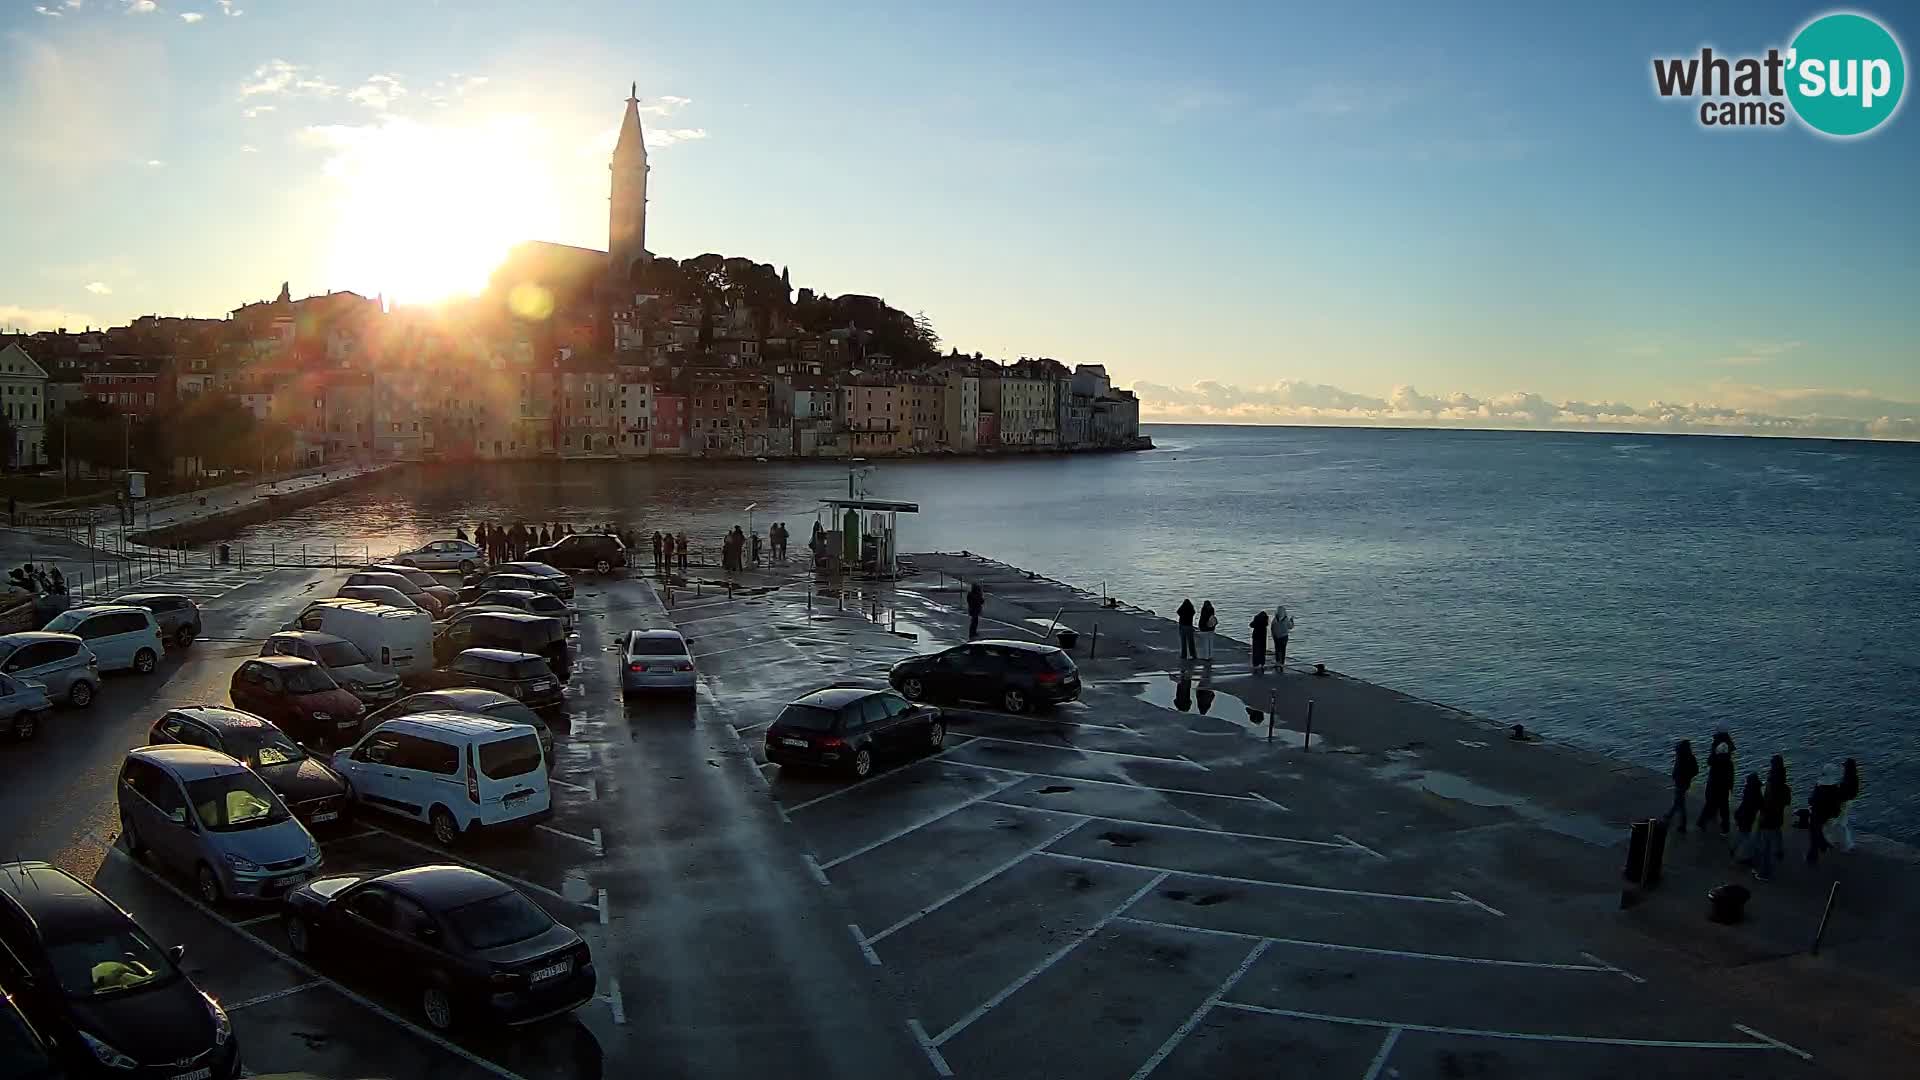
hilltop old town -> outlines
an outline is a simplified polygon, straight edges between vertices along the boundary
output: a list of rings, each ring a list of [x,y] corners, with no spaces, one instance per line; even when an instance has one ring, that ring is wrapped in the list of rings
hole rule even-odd
[[[1142,446],[1137,398],[1113,386],[1103,366],[1029,357],[1006,362],[940,349],[930,324],[868,295],[827,296],[792,287],[787,269],[711,253],[677,262],[645,249],[647,157],[637,98],[630,95],[613,156],[608,251],[529,241],[514,248],[480,296],[433,307],[398,307],[347,291],[294,299],[285,284],[274,299],[244,304],[222,319],[144,316],[123,327],[0,336],[0,446],[9,467],[141,466],[180,481],[204,469],[285,467],[345,461],[688,457],[800,458],[1134,449]]]

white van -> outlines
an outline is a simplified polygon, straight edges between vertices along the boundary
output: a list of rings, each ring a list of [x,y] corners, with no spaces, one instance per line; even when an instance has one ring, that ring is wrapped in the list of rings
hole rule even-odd
[[[404,609],[363,600],[331,598],[314,601],[282,629],[322,631],[350,641],[376,665],[404,677],[429,672],[433,666],[433,624],[429,615],[416,609]]]
[[[99,669],[105,671],[130,669],[141,674],[151,673],[166,654],[158,625],[151,611],[145,607],[117,604],[69,608],[56,616],[44,627],[45,631],[78,635],[96,656]]]
[[[541,740],[532,727],[467,713],[429,712],[388,720],[376,726],[353,746],[336,752],[331,765],[347,782],[351,799],[357,804],[429,823],[436,841],[447,846],[474,830],[537,822],[551,815],[551,798]]]

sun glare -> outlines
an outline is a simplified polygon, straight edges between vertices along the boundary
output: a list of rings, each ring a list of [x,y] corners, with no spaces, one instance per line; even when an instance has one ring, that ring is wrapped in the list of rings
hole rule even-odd
[[[334,151],[326,171],[337,197],[331,237],[333,280],[355,283],[406,303],[429,303],[478,292],[512,245],[540,235],[547,208],[556,202],[551,175],[538,154],[528,153],[532,122],[525,118],[505,117],[474,125],[442,127],[393,118],[377,126],[316,128],[308,134]]]

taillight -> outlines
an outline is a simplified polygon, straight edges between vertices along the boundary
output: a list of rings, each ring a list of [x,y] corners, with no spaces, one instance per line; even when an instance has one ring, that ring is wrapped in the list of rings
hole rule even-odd
[[[513,987],[520,982],[520,976],[517,972],[496,970],[490,975],[489,980],[491,986],[497,989]]]
[[[693,665],[689,662],[683,662],[676,665],[676,671],[688,672],[693,670]]]
[[[1059,676],[1056,672],[1048,671],[1044,671],[1037,674],[1035,677],[1036,682],[1043,684],[1050,684],[1059,681]]]
[[[476,804],[481,803],[477,779],[477,774],[473,758],[473,748],[469,746],[467,752],[465,774],[467,794],[470,801]]]
[[[629,671],[639,673],[645,673],[648,669],[647,664],[636,662],[629,665]]]
[[[844,740],[838,737],[828,736],[814,737],[814,747],[821,749],[843,749],[846,745]]]

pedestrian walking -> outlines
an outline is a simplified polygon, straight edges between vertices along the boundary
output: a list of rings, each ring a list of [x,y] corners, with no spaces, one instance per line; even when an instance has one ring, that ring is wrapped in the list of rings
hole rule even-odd
[[[1198,649],[1197,654],[1202,663],[1210,665],[1214,659],[1215,633],[1218,621],[1217,615],[1211,601],[1204,601],[1199,616],[1197,641]]]
[[[1181,653],[1181,658],[1183,662],[1197,657],[1197,646],[1194,627],[1195,609],[1189,598],[1185,598],[1177,610]]]
[[[1775,866],[1785,855],[1783,832],[1786,816],[1793,800],[1783,756],[1777,754],[1772,757],[1759,811],[1753,845],[1753,875],[1759,881],[1771,881]]]
[[[1751,863],[1753,852],[1753,832],[1764,803],[1763,784],[1758,772],[1750,772],[1746,778],[1740,802],[1733,816],[1739,838],[1734,849],[1736,860],[1741,863]]]
[[[969,617],[968,640],[975,640],[978,636],[980,615],[984,605],[984,595],[980,584],[976,581],[970,587],[967,594],[967,606]]]
[[[1255,673],[1263,673],[1265,667],[1267,636],[1269,617],[1265,610],[1258,610],[1250,623],[1252,659],[1252,668]]]
[[[1819,783],[1814,786],[1808,802],[1808,846],[1806,861],[1809,866],[1816,865],[1821,855],[1832,846],[1825,833],[1826,826],[1839,816],[1844,800],[1840,797],[1839,777],[1830,773],[1827,778],[1829,782]]]
[[[1839,792],[1842,802],[1837,823],[1840,831],[1842,851],[1851,852],[1856,848],[1850,820],[1850,812],[1853,801],[1860,795],[1860,782],[1857,761],[1853,758],[1846,758],[1843,764],[1842,777],[1839,787]]]
[[[688,567],[688,540],[684,531],[679,533],[676,545],[679,566],[679,570],[684,574]]]
[[[1719,729],[1712,737],[1707,764],[1707,777],[1703,797],[1703,806],[1696,824],[1704,831],[1713,817],[1718,816],[1720,832],[1723,837],[1728,834],[1731,815],[1730,802],[1736,775],[1733,740],[1728,732]]]
[[[1273,658],[1277,673],[1284,674],[1290,632],[1294,625],[1294,621],[1284,604],[1277,604],[1269,624],[1269,630],[1273,637],[1274,649]]]
[[[473,544],[484,553],[489,550],[489,534],[486,522],[481,522],[475,528]]]
[[[1670,824],[1677,816],[1678,822],[1678,831],[1684,834],[1687,830],[1687,818],[1686,797],[1691,785],[1698,773],[1699,767],[1689,740],[1681,739],[1675,745],[1671,777],[1674,789],[1674,798],[1672,804],[1662,819],[1663,823]]]

